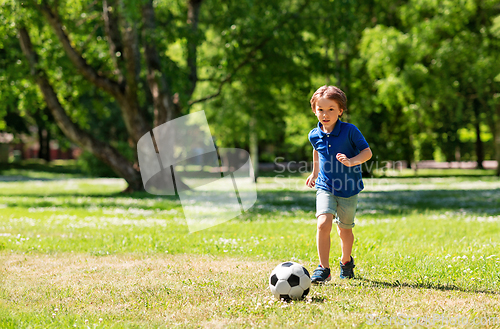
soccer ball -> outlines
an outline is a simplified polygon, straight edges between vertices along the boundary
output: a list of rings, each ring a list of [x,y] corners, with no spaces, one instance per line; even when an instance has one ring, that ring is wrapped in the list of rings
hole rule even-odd
[[[296,300],[304,298],[309,292],[311,284],[311,281],[309,273],[305,267],[297,263],[289,261],[279,264],[272,272],[269,279],[269,286],[273,294],[276,298],[288,301],[292,299]]]

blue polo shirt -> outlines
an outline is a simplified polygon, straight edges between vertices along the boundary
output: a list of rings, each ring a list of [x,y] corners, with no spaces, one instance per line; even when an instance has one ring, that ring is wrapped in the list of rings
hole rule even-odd
[[[349,158],[356,156],[363,150],[370,147],[357,127],[352,124],[343,122],[338,120],[332,132],[328,133],[323,132],[322,125],[319,121],[318,126],[310,131],[308,138],[312,145],[319,155],[319,164],[320,170],[315,184],[316,188],[332,192],[334,195],[347,198],[357,194],[364,189],[361,172],[361,165],[357,165],[352,167],[348,167],[339,162],[336,158],[337,153],[343,153]]]

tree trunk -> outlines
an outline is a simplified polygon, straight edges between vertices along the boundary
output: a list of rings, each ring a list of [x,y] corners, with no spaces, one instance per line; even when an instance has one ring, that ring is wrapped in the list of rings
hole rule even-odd
[[[483,143],[481,139],[480,128],[480,110],[479,106],[480,106],[479,102],[476,97],[473,102],[473,108],[475,116],[475,120],[476,140],[475,146],[477,161],[477,169],[484,169],[483,164],[484,158],[484,154]]]
[[[39,148],[39,151],[38,158],[43,159],[48,162],[50,162],[51,158],[50,157],[50,130],[46,129],[44,125],[38,125]]]
[[[45,152],[44,143],[45,136],[44,138],[44,129],[39,125],[37,125],[38,131],[38,143],[39,145],[38,158],[43,159],[45,158],[44,150]]]
[[[45,146],[44,144],[45,149],[45,153],[46,157],[45,160],[48,162],[52,161],[51,160],[50,146],[51,134],[49,129],[46,129],[47,134],[46,132]]]
[[[258,178],[258,165],[259,161],[258,152],[258,137],[256,129],[256,121],[254,117],[252,117],[250,123],[249,131],[250,157],[252,160],[253,172],[250,172],[251,177],[252,177],[254,182],[256,183]]]
[[[174,119],[180,116],[181,109],[179,105],[178,97],[174,97],[171,87],[163,72],[160,57],[154,40],[156,25],[153,4],[152,0],[145,1],[142,11],[143,25],[144,25],[142,39],[143,39],[145,60],[147,68],[147,80],[153,98],[154,114],[154,128],[166,122]],[[190,79],[195,79],[197,75],[193,75],[191,70]],[[189,64],[197,61],[190,58]],[[190,82],[195,83],[195,80]]]
[[[500,106],[499,104],[496,108],[496,112],[495,127],[494,132],[495,152],[495,157],[497,162],[497,166],[496,175],[500,177]]]
[[[38,133],[38,143],[39,147],[38,158],[43,159],[48,162],[50,161],[50,136],[49,129],[47,129],[45,120],[44,120],[43,116],[46,112],[47,108],[43,109],[37,109],[33,116],[37,127]]]

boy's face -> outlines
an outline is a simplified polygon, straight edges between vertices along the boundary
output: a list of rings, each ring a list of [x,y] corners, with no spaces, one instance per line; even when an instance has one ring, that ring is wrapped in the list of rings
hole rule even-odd
[[[320,98],[316,103],[315,108],[315,114],[318,119],[322,124],[325,129],[329,131],[333,130],[335,125],[338,120],[338,117],[343,113],[343,109],[339,108],[339,106],[336,101],[324,98]]]

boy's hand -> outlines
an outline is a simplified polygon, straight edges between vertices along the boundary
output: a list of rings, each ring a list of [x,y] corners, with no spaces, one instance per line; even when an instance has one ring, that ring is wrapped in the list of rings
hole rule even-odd
[[[350,160],[345,154],[339,153],[336,155],[336,159],[343,164],[348,167],[350,167],[352,166]]]
[[[306,180],[306,186],[310,187],[308,188],[313,188],[315,186],[315,182],[317,178],[318,175],[317,174],[315,175],[316,174],[311,174]]]

